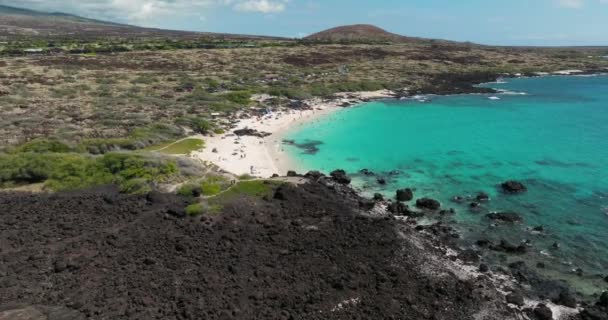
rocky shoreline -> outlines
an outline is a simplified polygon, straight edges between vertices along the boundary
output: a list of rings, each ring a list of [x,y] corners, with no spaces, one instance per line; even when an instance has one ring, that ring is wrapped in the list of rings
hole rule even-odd
[[[573,297],[538,278],[522,263],[503,270],[492,270],[473,252],[460,250],[453,244],[457,234],[451,227],[439,223],[420,227],[410,216],[390,212],[388,200],[362,198],[349,186],[350,178],[340,169],[327,176],[314,171],[302,176],[290,171],[290,179],[301,177],[300,184],[283,183],[262,199],[242,197],[229,202],[218,216],[187,217],[184,212],[185,200],[175,195],[154,193],[144,196],[121,195],[112,187],[57,194],[0,193],[1,221],[0,262],[0,319],[77,319],[260,319],[380,319],[395,318],[428,319],[606,319],[605,297],[595,306],[581,304],[582,314],[562,305],[572,305]],[[417,211],[436,210],[433,201],[420,201]],[[549,293],[557,292],[559,300],[554,304]],[[400,191],[402,199],[410,198],[410,192]]]

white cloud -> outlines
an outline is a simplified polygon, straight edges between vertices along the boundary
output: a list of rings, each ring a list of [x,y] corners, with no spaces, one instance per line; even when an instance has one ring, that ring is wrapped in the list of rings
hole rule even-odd
[[[569,8],[576,9],[581,8],[585,5],[586,1],[587,0],[555,0],[558,6],[565,8]],[[596,0],[603,4],[608,4],[608,0]]]
[[[558,4],[560,7],[571,8],[581,8],[584,4],[584,0],[558,0]]]
[[[285,10],[285,7],[287,2],[286,0],[280,1],[258,0],[246,0],[244,1],[240,1],[233,7],[239,11],[251,12],[272,13],[281,12]]]
[[[146,26],[153,26],[157,24],[161,24],[164,18],[179,17],[190,17],[197,19],[211,9],[215,7],[227,7],[244,12],[275,13],[285,11],[288,0],[20,0],[17,5],[14,0],[0,0],[0,4],[49,11],[63,12],[81,15],[92,18],[103,19]]]

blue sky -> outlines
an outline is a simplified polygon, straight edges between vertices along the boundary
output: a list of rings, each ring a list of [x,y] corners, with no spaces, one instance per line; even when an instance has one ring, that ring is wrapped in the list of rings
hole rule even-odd
[[[134,0],[20,0],[16,5],[14,0],[0,0],[0,4],[15,5],[36,9],[67,12],[95,18],[153,27],[202,31],[299,37],[334,26],[358,23],[374,24],[393,32],[405,35],[492,44],[513,45],[608,45],[608,0]]]

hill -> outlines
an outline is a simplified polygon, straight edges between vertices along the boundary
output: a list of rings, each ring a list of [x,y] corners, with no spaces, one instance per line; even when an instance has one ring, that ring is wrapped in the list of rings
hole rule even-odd
[[[211,37],[218,37],[236,39],[267,39],[271,37],[208,33],[147,28],[87,18],[60,12],[44,12],[8,6],[0,5],[0,38],[5,39],[28,37],[38,37],[42,38],[57,37],[66,37],[82,39],[115,37],[126,38],[143,38],[156,37],[180,39],[197,38],[202,36]]]
[[[340,26],[316,33],[306,37],[305,40],[340,42],[409,42],[415,40],[414,38],[407,37],[392,33],[376,26],[364,24],[358,24],[356,25]]]

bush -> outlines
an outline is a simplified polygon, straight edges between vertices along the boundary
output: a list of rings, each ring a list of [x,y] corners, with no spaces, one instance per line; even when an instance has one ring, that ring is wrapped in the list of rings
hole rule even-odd
[[[101,157],[94,157],[86,155],[73,153],[39,153],[28,152],[14,154],[0,155],[0,186],[11,186],[20,184],[39,183],[44,182],[46,187],[54,191],[81,189],[98,185],[111,184],[118,184],[125,193],[141,193],[148,192],[153,184],[162,181],[168,177],[178,173],[178,168],[174,162],[148,158],[138,154],[109,153]]]
[[[194,184],[187,184],[180,187],[177,192],[178,195],[186,197],[197,197],[201,195],[202,193],[201,186]]]
[[[247,105],[251,103],[251,92],[247,91],[233,91],[235,92],[231,92],[221,95],[224,99],[237,104],[243,105]]]
[[[16,148],[15,152],[28,152],[43,153],[48,152],[59,153],[63,153],[70,152],[71,148],[66,144],[55,139],[39,138],[26,143]]]
[[[187,206],[185,210],[187,215],[192,216],[202,215],[204,209],[202,204],[200,203],[196,203],[188,206]]]

